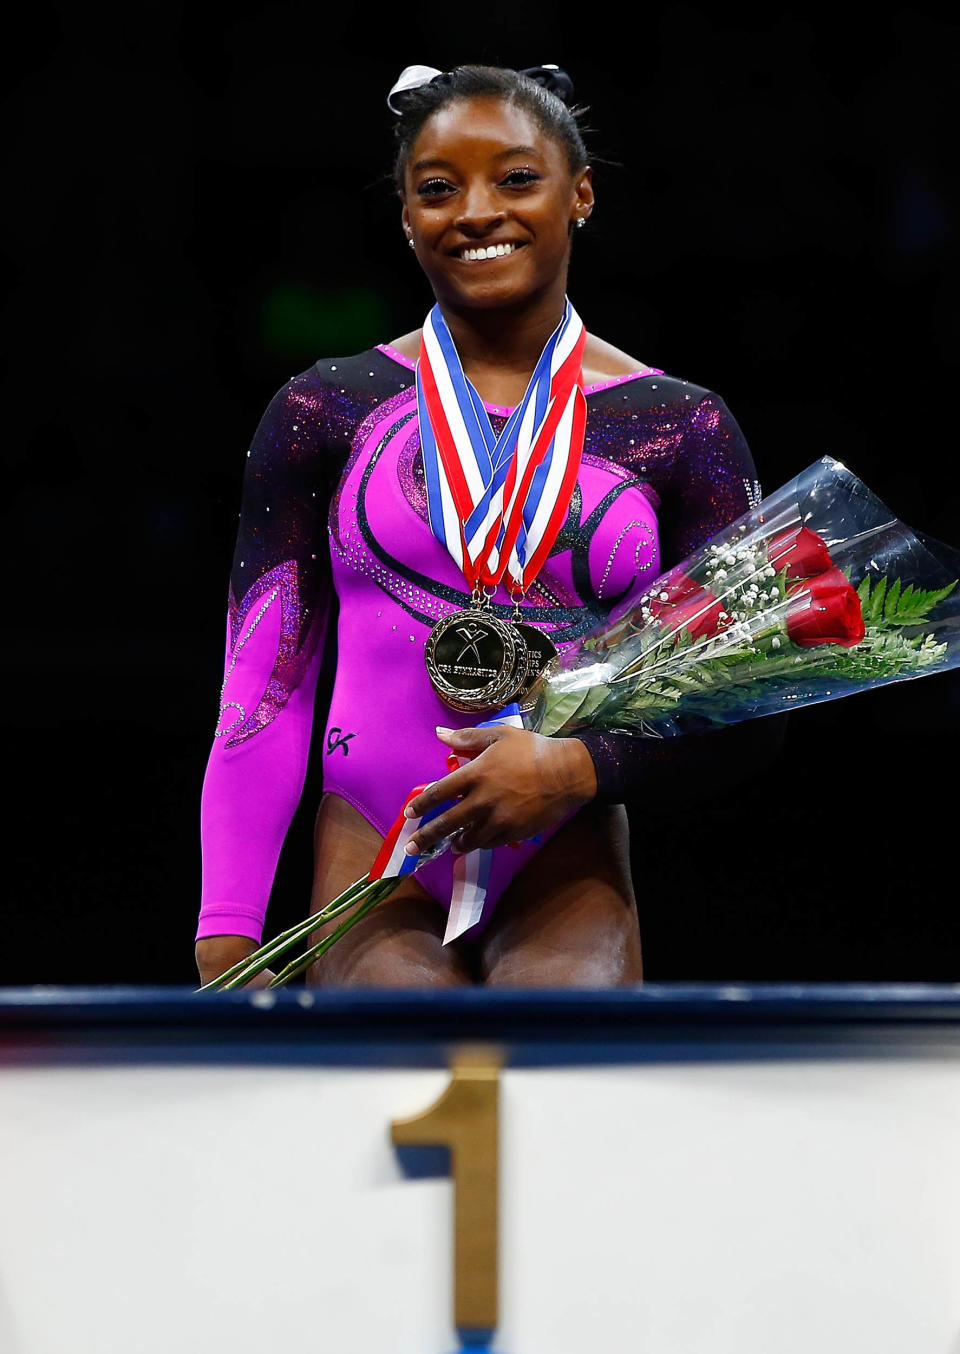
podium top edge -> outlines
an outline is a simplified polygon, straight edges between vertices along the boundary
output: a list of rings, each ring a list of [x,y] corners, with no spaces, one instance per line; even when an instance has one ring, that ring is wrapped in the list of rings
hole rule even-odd
[[[765,1024],[960,1023],[960,984],[664,984],[609,990],[514,990],[475,988],[435,991],[290,988],[222,993],[200,992],[188,987],[48,986],[0,987],[0,1029],[136,1026],[263,1029],[294,1026],[330,1037],[452,1037],[504,1033],[511,1028],[525,1036],[562,1038],[575,1029],[579,1039],[641,1033],[645,1028],[673,1024]]]

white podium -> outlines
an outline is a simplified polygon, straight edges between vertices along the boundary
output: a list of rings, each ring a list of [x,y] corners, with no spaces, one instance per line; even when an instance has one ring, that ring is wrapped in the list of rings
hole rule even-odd
[[[197,994],[185,989],[0,989],[0,1350],[5,1354],[263,1354],[264,1349],[347,1354],[449,1354],[465,1346],[520,1354],[960,1354],[960,987],[647,987],[629,992],[264,993]]]

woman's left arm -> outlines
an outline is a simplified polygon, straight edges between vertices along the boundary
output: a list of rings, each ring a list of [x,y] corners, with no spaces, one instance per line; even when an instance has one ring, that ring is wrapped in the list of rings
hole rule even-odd
[[[410,806],[417,815],[449,799],[457,802],[417,833],[415,842],[422,850],[459,829],[458,848],[469,850],[523,839],[555,823],[594,797],[606,802],[695,798],[697,787],[722,775],[725,788],[772,761],[784,740],[786,716],[771,716],[707,733],[659,739],[588,729],[566,738],[549,738],[508,727],[437,733],[449,748],[474,760],[426,789]],[[707,391],[685,415],[686,429],[674,460],[658,476],[660,544],[664,570],[673,566],[754,505],[761,495],[754,462],[742,432],[721,398]]]
[[[761,500],[761,491],[754,460],[743,433],[724,401],[712,391],[701,390],[685,418],[684,434],[673,460],[658,474],[654,484],[660,499],[658,522],[663,572],[675,566]],[[604,802],[681,800],[696,796],[697,786],[722,773],[725,787],[773,761],[785,736],[787,716],[778,714],[707,732],[659,740],[589,729],[573,735],[590,753],[597,779],[597,798]]]

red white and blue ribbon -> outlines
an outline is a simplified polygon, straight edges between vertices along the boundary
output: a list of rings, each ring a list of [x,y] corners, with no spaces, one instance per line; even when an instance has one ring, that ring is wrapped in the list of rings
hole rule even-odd
[[[486,897],[493,859],[493,850],[482,849],[457,855],[454,865],[451,904],[442,944],[446,944],[462,935],[479,921]],[[405,847],[418,830],[449,808],[454,801],[446,801],[419,817],[405,818],[405,809],[431,782],[413,787],[407,796],[398,816],[386,837],[369,873],[371,879],[402,877],[413,874],[422,864],[440,854],[449,844],[448,838],[430,850],[419,854],[406,854]],[[504,726],[523,728],[523,721],[516,703],[511,703],[495,716],[479,724],[478,728]],[[450,752],[447,761],[451,771],[465,764],[471,758]]]
[[[419,817],[405,818],[406,807],[434,782],[428,782],[413,787],[408,794],[394,823],[384,840],[368,876],[371,879],[403,877],[414,873],[417,868],[444,848],[440,846],[432,851],[418,854],[407,854],[405,850],[407,844],[419,828],[450,807],[451,801],[447,801]]]
[[[416,377],[419,423],[431,529],[458,564],[470,586],[495,586],[506,576],[511,591],[524,591],[542,566],[565,519],[581,459],[586,413],[582,382],[582,357],[587,336],[581,320],[567,299],[562,320],[545,345],[522,400],[497,438],[478,392],[466,376],[439,305],[434,306],[424,323]]]

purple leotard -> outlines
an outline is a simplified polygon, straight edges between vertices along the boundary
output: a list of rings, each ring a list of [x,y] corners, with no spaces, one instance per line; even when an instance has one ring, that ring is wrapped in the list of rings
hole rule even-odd
[[[429,529],[411,361],[386,345],[350,358],[325,360],[288,382],[269,404],[247,456],[241,517],[231,578],[221,712],[204,780],[202,803],[203,892],[197,938],[226,933],[260,940],[279,852],[302,791],[312,730],[314,699],[331,598],[338,602],[336,676],[322,752],[324,791],[341,795],[384,835],[413,785],[446,774],[446,749],[434,736],[437,724],[459,728],[479,721],[447,708],[432,691],[424,666],[424,644],[433,622],[469,601],[462,574]],[[760,497],[753,462],[739,429],[719,397],[651,369],[586,387],[588,413],[582,462],[568,517],[544,567],[523,602],[524,617],[546,631],[561,650],[573,644],[617,605],[641,594],[651,581]],[[620,801],[659,763],[689,760],[690,749],[651,752],[646,740],[587,732],[580,735],[595,762],[601,799]],[[538,846],[497,849],[481,929],[502,892]],[[448,853],[418,870],[417,878],[440,903],[449,904],[452,860]],[[496,612],[509,619],[513,606],[503,589],[492,599]],[[511,411],[487,404],[497,434]],[[698,744],[695,738],[667,740],[671,744]]]

